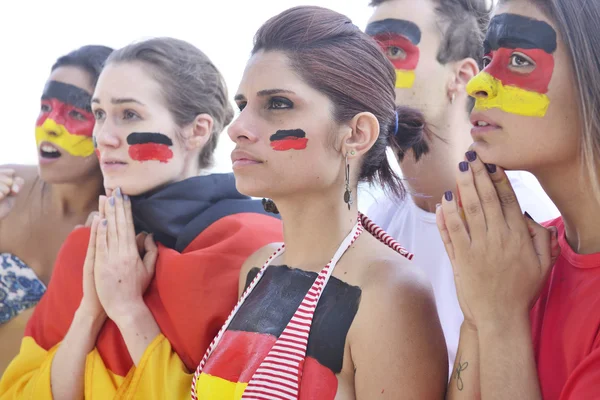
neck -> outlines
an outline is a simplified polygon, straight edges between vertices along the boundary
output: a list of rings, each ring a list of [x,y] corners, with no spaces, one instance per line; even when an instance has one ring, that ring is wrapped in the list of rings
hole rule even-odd
[[[400,165],[403,176],[409,187],[413,201],[420,208],[429,212],[435,212],[436,204],[440,203],[443,195],[447,190],[452,190],[455,186],[457,164],[464,159],[464,155],[472,141],[470,135],[471,126],[466,111],[466,104],[456,102],[449,111],[442,116],[438,121],[428,122],[428,126],[432,134],[432,138],[428,142],[430,151],[416,162],[412,152],[407,153]]]
[[[98,210],[98,196],[104,192],[103,183],[103,179],[101,174],[93,174],[82,179],[78,182],[74,183],[50,184],[48,188],[52,206],[59,215],[64,217],[71,216],[79,216],[86,217],[92,212]]]
[[[598,227],[600,223],[600,205],[594,195],[589,189],[591,186],[582,175],[579,160],[574,160],[568,168],[563,165],[552,168],[545,168],[539,171],[532,171],[546,192],[558,208],[564,221],[565,231],[567,241],[573,250],[579,254],[588,254],[600,252],[600,231]]]
[[[312,193],[275,200],[277,207],[282,217],[284,238],[286,248],[283,256],[284,264],[293,267],[308,270],[319,271],[328,263],[346,236],[350,233],[357,221],[356,188],[352,192],[354,203],[349,211],[347,205],[343,201],[343,189],[335,188],[334,193]]]

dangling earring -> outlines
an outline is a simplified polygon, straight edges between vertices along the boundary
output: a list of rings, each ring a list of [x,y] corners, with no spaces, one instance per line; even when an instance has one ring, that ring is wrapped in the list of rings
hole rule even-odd
[[[274,202],[270,199],[263,198],[262,200],[262,204],[265,211],[271,213],[275,214],[279,214],[279,212]]]
[[[455,93],[452,93],[450,101],[451,104],[453,104],[455,100]]]
[[[349,171],[350,167],[348,161],[348,153],[346,153],[345,160],[346,167],[345,170],[345,183],[344,202],[348,205],[348,209],[350,210],[353,203],[352,192],[350,188],[350,178]],[[352,151],[351,155],[355,155],[354,151]]]

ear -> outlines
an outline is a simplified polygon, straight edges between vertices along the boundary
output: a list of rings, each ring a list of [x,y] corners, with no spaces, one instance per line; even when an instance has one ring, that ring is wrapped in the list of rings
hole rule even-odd
[[[453,75],[448,87],[448,93],[451,98],[453,93],[456,97],[466,95],[466,87],[468,83],[473,77],[479,73],[479,68],[477,62],[471,58],[466,58],[453,63]]]
[[[380,129],[379,122],[373,114],[369,112],[361,112],[353,117],[349,124],[351,131],[343,139],[341,148],[344,156],[346,153],[351,154],[354,152],[353,156],[357,157],[368,152],[378,138]]]
[[[207,142],[210,139],[214,124],[213,118],[208,114],[203,113],[198,115],[186,130],[185,139],[185,145],[188,150],[193,150],[202,148]]]

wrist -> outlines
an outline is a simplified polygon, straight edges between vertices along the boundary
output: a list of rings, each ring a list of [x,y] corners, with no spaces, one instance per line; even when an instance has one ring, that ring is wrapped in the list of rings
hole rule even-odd
[[[123,305],[120,308],[121,312],[115,313],[115,315],[110,317],[120,329],[138,325],[149,318],[153,318],[151,312],[141,297],[139,300]]]
[[[493,337],[513,337],[516,335],[521,335],[526,334],[529,338],[531,335],[531,325],[530,318],[528,313],[516,313],[516,314],[503,318],[485,320],[477,324],[477,331],[480,336]]]

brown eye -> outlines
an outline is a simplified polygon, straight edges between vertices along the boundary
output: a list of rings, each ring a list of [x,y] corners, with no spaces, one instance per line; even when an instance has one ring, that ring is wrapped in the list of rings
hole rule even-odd
[[[387,57],[391,60],[402,60],[406,58],[406,53],[402,48],[395,46],[391,46],[387,48],[386,53]]]
[[[484,56],[482,62],[483,68],[485,68],[492,62],[492,58],[489,56]]]

